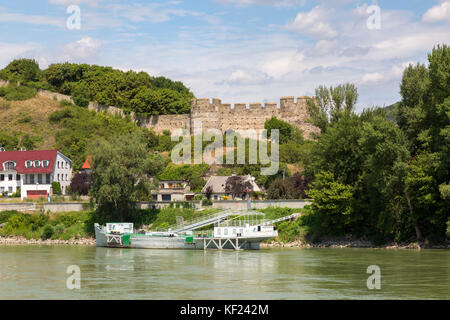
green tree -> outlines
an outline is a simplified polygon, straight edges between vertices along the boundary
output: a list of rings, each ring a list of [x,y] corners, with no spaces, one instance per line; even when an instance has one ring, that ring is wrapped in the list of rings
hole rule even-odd
[[[39,67],[38,63],[33,59],[16,59],[9,63],[6,68],[2,70],[0,74],[3,79],[12,81],[13,82],[19,82],[23,83],[36,82],[40,81],[42,77],[42,72]]]
[[[313,188],[306,193],[313,199],[312,209],[321,217],[322,227],[330,234],[341,234],[348,230],[347,226],[351,221],[351,216],[353,212],[352,204],[353,194],[353,187],[337,182],[331,172],[324,171],[317,174],[316,179],[313,184]]]
[[[144,178],[145,166],[145,160],[147,156],[147,152],[145,140],[143,136],[130,134],[126,134],[113,137],[107,140],[103,139],[96,140],[92,145],[89,153],[92,159],[91,187],[89,193],[98,206],[98,212],[103,218],[107,218],[124,222],[128,220],[134,208],[135,203],[146,182]]]
[[[312,99],[307,99],[308,110],[311,117],[311,122],[323,132],[325,132],[329,126],[331,124],[338,121],[344,114],[353,112],[358,98],[358,93],[355,85],[347,83],[336,87],[319,86],[315,91],[315,97]]]

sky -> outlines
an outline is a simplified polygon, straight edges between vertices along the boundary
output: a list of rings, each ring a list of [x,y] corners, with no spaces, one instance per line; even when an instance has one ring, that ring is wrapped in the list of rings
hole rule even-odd
[[[53,63],[64,62],[85,63],[109,66],[123,70],[145,71],[154,76],[162,76],[181,81],[192,90],[196,97],[220,98],[224,103],[279,102],[281,96],[312,96],[319,85],[334,86],[349,82],[356,84],[359,92],[357,111],[367,107],[389,105],[400,100],[399,86],[404,68],[410,64],[427,63],[427,54],[438,44],[450,44],[450,0],[381,0],[377,1],[329,0],[191,0],[178,1],[97,0],[1,0],[0,5],[0,69],[16,58],[35,58],[43,69]]]

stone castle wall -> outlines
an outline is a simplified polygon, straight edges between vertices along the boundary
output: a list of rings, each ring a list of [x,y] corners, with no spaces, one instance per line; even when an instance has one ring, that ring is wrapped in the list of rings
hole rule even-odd
[[[259,131],[264,129],[265,121],[269,119],[273,116],[296,126],[304,131],[305,138],[310,138],[312,133],[318,133],[319,129],[307,122],[308,116],[306,101],[307,97],[281,97],[279,106],[275,103],[266,103],[263,105],[260,103],[237,103],[233,105],[224,103],[219,99],[200,98],[191,100],[191,114],[167,115],[160,115],[144,117],[131,113],[130,118],[141,126],[153,130],[155,133],[160,134],[167,130],[173,131],[177,129],[185,129],[192,134],[194,134],[195,126],[201,124],[203,132],[209,129],[218,129],[223,133],[229,130],[238,131],[252,129]],[[99,112],[105,112],[111,114],[125,115],[122,109],[111,106],[105,106],[91,101],[87,109]],[[73,102],[72,98],[69,96],[44,90],[38,90],[38,95],[46,97],[50,99],[60,101],[65,100]]]
[[[281,97],[279,108],[277,103],[266,103],[263,105],[260,103],[251,103],[247,105],[246,103],[226,104],[222,103],[220,99],[193,99],[191,103],[191,129],[195,121],[201,121],[203,130],[212,129],[218,129],[223,132],[230,130],[238,131],[242,130],[253,129],[257,131],[264,129],[265,122],[273,116],[289,123],[303,130],[306,138],[310,137],[312,133],[318,133],[319,129],[315,127],[307,122],[308,117],[306,97],[299,97],[296,99],[293,97]]]

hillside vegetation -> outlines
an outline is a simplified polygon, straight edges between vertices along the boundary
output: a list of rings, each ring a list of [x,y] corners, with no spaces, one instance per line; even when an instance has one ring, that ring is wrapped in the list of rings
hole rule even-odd
[[[132,111],[142,115],[181,114],[190,112],[190,101],[195,95],[181,82],[162,77],[153,77],[144,72],[124,71],[102,66],[83,64],[61,63],[51,65],[42,71],[36,61],[28,59],[19,59],[11,62],[0,72],[0,79],[10,81],[14,87],[10,89],[8,94],[3,94],[7,100],[20,100],[13,97],[33,94],[29,91],[17,94],[12,91],[28,90],[26,88],[40,88],[72,96],[77,106],[86,107],[91,100],[107,106],[115,106],[122,109],[127,113]],[[17,88],[16,83],[26,85]]]

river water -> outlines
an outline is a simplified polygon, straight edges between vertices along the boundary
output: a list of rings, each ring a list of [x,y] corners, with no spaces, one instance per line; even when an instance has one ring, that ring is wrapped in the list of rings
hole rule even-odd
[[[0,299],[229,299],[234,300],[247,299],[251,300],[268,299],[450,299],[450,250],[424,250],[420,251],[375,249],[265,249],[258,251],[204,251],[121,249],[73,246],[1,246],[0,251]],[[81,289],[67,289],[67,268],[72,265],[78,265],[81,275]],[[379,266],[381,275],[381,289],[369,290],[367,286],[368,273],[367,268],[372,265]]]

